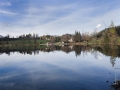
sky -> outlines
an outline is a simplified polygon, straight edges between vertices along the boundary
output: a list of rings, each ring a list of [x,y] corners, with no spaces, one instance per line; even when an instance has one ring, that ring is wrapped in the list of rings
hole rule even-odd
[[[94,32],[92,31],[97,30],[99,31],[110,26],[111,21],[113,21],[115,25],[120,25],[120,0],[0,0],[0,35],[2,35],[4,36],[8,34],[12,36],[17,36],[23,34],[27,34],[32,33],[30,34],[36,33],[40,35],[44,35],[48,34],[53,35],[60,35],[68,33],[73,34],[74,34],[75,31],[80,31],[81,33],[86,32]]]

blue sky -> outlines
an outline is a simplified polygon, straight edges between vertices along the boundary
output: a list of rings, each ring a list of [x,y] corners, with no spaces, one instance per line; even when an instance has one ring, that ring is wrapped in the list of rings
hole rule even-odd
[[[50,34],[53,35],[61,35],[67,33],[71,33],[72,35],[75,31],[76,30],[82,32],[93,32],[96,27],[98,31],[104,29],[102,28],[109,27],[112,19],[115,25],[120,25],[120,0],[0,0],[0,35],[5,35],[9,34],[13,36],[14,35],[15,36],[23,34],[33,33],[37,33],[40,35]],[[103,24],[105,23],[106,25]]]

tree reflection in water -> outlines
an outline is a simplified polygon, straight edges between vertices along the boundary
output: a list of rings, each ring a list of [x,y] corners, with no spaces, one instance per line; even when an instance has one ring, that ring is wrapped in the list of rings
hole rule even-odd
[[[77,46],[79,45],[73,46],[56,46],[50,45],[52,46],[23,46],[19,47],[21,46],[17,47],[18,46],[14,47],[0,47],[0,55],[2,55],[4,53],[8,54],[6,55],[11,55],[12,53],[17,52],[21,54],[37,55],[41,52],[46,52],[50,53],[48,52],[60,51],[65,52],[67,54],[71,53],[69,52],[74,52],[76,57],[80,56],[81,54],[85,56],[86,54],[86,57],[88,52],[92,54],[96,59],[100,59],[101,58],[100,53],[104,54],[105,55],[110,57],[110,62],[112,65],[112,67],[114,67],[116,59],[117,58],[119,58],[120,56],[120,46],[115,45],[109,46],[111,45],[95,46]],[[118,80],[116,81],[115,82],[117,82],[117,85],[113,84],[115,83],[113,82],[114,83],[110,85],[110,89],[108,90],[120,90],[120,81]],[[109,81],[105,81],[108,83],[109,83]]]
[[[86,54],[87,56],[87,52],[88,52],[92,53],[95,57],[96,59],[100,59],[101,57],[100,58],[100,53],[101,53],[107,56],[110,56],[110,62],[112,65],[114,67],[116,59],[117,58],[119,58],[120,56],[120,46],[114,45],[109,46],[111,45],[96,46],[92,47],[93,46],[77,46],[79,45],[73,46],[52,46],[54,45],[48,46],[44,46],[45,45],[41,46],[23,46],[19,47],[21,46],[17,47],[19,46],[13,47],[0,47],[0,54],[1,56],[4,52],[5,53],[9,55],[11,55],[11,53],[17,52],[21,54],[27,54],[32,55],[32,54],[36,55],[40,53],[38,52],[51,52],[58,51],[62,51],[68,54],[68,53],[73,52],[75,52],[76,57],[81,55],[81,51],[85,57]]]

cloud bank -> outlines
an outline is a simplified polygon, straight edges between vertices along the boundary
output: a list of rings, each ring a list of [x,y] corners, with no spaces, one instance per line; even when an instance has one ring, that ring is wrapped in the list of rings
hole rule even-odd
[[[4,10],[0,10],[0,16],[2,19],[1,24],[2,22],[6,22],[10,23],[10,26],[0,26],[0,28],[2,35],[10,34],[12,35],[16,35],[32,33],[38,33],[39,35],[43,35],[46,33],[53,35],[61,35],[65,33],[69,33],[73,34],[75,30],[77,30],[81,32],[84,31],[90,32],[94,31],[95,28],[99,28],[99,30],[101,30],[105,28],[105,27],[102,21],[104,21],[109,27],[109,25],[112,19],[116,26],[120,24],[120,17],[119,19],[120,14],[119,10],[120,10],[119,2],[115,1],[109,2],[108,4],[107,0],[103,1],[97,1],[99,2],[84,0],[86,1],[81,0],[81,1],[76,0],[73,2],[63,2],[63,0],[60,1],[60,4],[56,4],[58,2],[56,1],[54,2],[55,4],[53,4],[46,2],[47,3],[42,2],[40,3],[44,3],[40,5],[36,2],[40,2],[37,0],[35,2],[31,2],[28,0],[29,1],[23,4],[21,2],[21,7],[19,7],[14,10],[13,8],[11,9],[6,9],[9,11]],[[111,5],[113,5],[115,4],[117,5],[111,8]],[[24,9],[22,8],[23,6],[24,8]],[[6,16],[7,18],[7,19],[5,18]],[[6,15],[1,15],[4,14]]]

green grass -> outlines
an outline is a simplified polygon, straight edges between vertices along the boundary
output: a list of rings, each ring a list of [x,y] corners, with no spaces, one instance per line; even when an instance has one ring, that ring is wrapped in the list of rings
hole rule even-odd
[[[31,39],[33,40],[29,39],[23,39],[19,40],[15,40],[5,41],[0,41],[0,45],[27,45],[25,44],[29,45],[40,44],[45,44],[49,41],[47,40],[38,40],[40,39],[35,40]]]
[[[53,45],[61,45],[61,42],[57,42]]]

